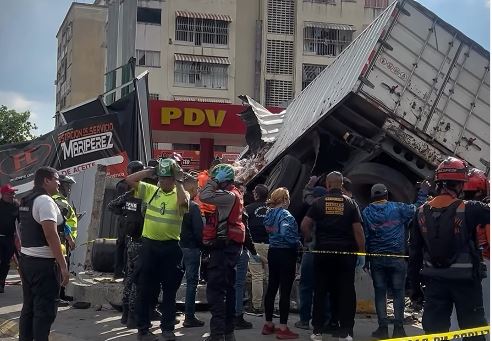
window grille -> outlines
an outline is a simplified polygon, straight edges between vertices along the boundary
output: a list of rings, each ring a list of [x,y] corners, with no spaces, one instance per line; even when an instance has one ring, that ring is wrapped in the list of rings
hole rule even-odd
[[[337,0],[302,0],[305,2],[317,3],[321,4],[325,4],[336,5]]]
[[[227,46],[228,42],[229,22],[219,20],[195,18],[181,17],[177,16],[176,19],[176,29],[175,40],[177,41],[188,42],[198,46],[202,45]]]
[[[337,56],[343,49],[349,45],[352,40],[353,31],[331,29],[319,27],[304,27],[304,50],[305,54],[310,54],[328,56]]]
[[[302,73],[302,89],[306,88],[326,67],[326,65],[307,64],[303,64]]]
[[[160,53],[159,51],[137,50],[136,51],[137,56],[136,65],[139,66],[160,67]]]
[[[197,62],[175,61],[175,74],[174,79],[175,85],[204,88],[221,89],[227,89],[228,81],[228,73],[227,75],[228,65],[222,64],[216,64]]]
[[[293,73],[293,49],[294,47],[293,42],[289,41],[273,40],[267,40],[267,44],[266,65],[267,73],[278,74],[287,74],[289,75]]]
[[[268,33],[285,34],[294,35],[294,0],[268,0],[267,9],[267,27]]]
[[[266,95],[266,106],[279,106],[286,107],[288,103],[293,97],[293,86],[291,81],[273,80],[266,80],[266,85],[265,89]]]
[[[137,7],[137,22],[140,23],[148,24],[161,25],[161,9],[142,7]]]
[[[365,5],[364,7],[368,8],[383,9],[387,7],[388,7],[388,0],[365,0]]]

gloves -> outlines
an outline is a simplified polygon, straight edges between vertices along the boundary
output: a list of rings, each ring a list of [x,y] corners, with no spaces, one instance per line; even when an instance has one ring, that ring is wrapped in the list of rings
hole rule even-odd
[[[365,264],[365,256],[357,256],[356,268],[363,268]]]
[[[182,182],[184,179],[185,174],[182,168],[176,163],[174,163],[173,166],[174,176],[176,181]]]

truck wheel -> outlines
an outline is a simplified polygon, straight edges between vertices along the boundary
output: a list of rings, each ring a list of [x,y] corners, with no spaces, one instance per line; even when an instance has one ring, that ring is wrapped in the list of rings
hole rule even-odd
[[[371,200],[370,195],[371,186],[377,183],[382,183],[388,188],[390,200],[408,203],[412,203],[415,198],[415,192],[414,185],[402,174],[396,170],[385,165],[377,163],[368,162],[358,164],[345,175],[353,182],[353,195],[362,209],[369,204]]]
[[[265,184],[270,191],[280,187],[286,187],[290,191],[292,190],[297,179],[301,168],[301,164],[298,159],[290,155],[285,155],[276,165],[265,182]]]
[[[116,251],[116,240],[112,239],[98,238],[93,242],[91,256],[92,267],[94,271],[103,272],[107,272],[111,273],[114,272],[114,255]]]
[[[303,219],[299,216],[303,213],[304,204],[303,199],[303,191],[310,177],[312,169],[312,165],[308,164],[302,164],[300,172],[297,180],[290,194],[291,203],[289,207],[289,210],[293,216],[297,219]]]

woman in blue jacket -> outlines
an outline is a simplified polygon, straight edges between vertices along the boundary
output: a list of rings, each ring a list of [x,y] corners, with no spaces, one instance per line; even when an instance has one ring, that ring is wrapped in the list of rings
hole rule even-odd
[[[268,286],[264,302],[266,322],[262,331],[262,335],[268,335],[276,333],[278,339],[296,339],[299,335],[290,331],[287,325],[288,316],[290,308],[290,296],[296,270],[297,249],[299,244],[298,226],[294,218],[287,209],[290,203],[289,191],[284,187],[276,189],[272,192],[267,204],[269,208],[264,219],[264,224],[269,236],[269,246],[268,255],[269,273]],[[280,295],[279,305],[280,315],[280,324],[277,330],[272,322],[274,307],[275,296],[280,288]]]

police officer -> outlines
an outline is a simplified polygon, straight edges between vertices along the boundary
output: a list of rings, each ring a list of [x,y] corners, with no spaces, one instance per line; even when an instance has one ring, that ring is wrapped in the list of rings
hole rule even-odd
[[[120,216],[117,222],[117,236],[115,258],[114,277],[115,279],[124,277],[124,270],[126,263],[126,246],[127,236],[125,232],[124,220],[121,215]],[[127,175],[143,170],[144,166],[142,162],[137,160],[135,160],[128,163],[127,170]],[[130,190],[130,188],[124,180],[120,180],[116,185],[116,196],[120,197]]]
[[[53,199],[59,208],[65,221],[63,229],[59,228],[62,250],[67,262],[67,266],[69,267],[69,250],[73,250],[75,247],[75,239],[77,235],[77,230],[78,218],[75,210],[68,201],[71,191],[71,186],[76,183],[74,179],[71,176],[61,175],[59,177],[60,185],[58,193],[52,196]],[[73,297],[65,295],[65,286],[62,286],[60,292],[60,299],[63,301],[73,301]]]
[[[437,185],[437,196],[419,208],[411,233],[410,242],[410,276],[412,280],[412,287],[414,291],[419,289],[418,277],[419,269],[425,283],[425,289],[424,294],[425,300],[422,323],[425,333],[434,333],[447,332],[450,327],[450,318],[453,307],[455,305],[460,328],[464,329],[487,325],[484,315],[481,282],[480,254],[476,244],[476,226],[489,224],[489,205],[476,201],[465,201],[458,199],[468,178],[466,162],[453,157],[447,157],[437,168],[435,172],[435,181]],[[484,336],[479,336],[475,339],[485,340]]]
[[[331,172],[326,177],[326,186],[328,194],[315,200],[301,223],[301,228],[306,242],[310,242],[312,237],[312,229],[316,222],[315,240],[315,251],[334,251],[365,252],[365,242],[358,205],[350,198],[342,194],[343,178],[342,174],[338,172]],[[314,329],[310,339],[314,341],[321,341],[323,325],[325,321],[325,305],[327,292],[337,298],[335,312],[340,322],[338,333],[339,340],[352,340],[356,307],[355,282],[355,271],[357,259],[357,255],[346,255],[315,253],[314,262],[314,271],[315,277],[314,288],[313,325]]]
[[[136,286],[134,282],[135,265],[142,245],[141,235],[144,221],[142,200],[134,197],[134,190],[132,189],[121,196],[111,201],[108,206],[109,209],[119,216],[120,222],[120,227],[122,231],[129,239],[127,242],[127,260],[124,281],[124,287],[122,299],[122,312],[121,323],[125,325],[130,329],[136,328],[135,304],[136,300]]]
[[[65,258],[62,253],[57,226],[63,223],[63,218],[59,209],[51,196],[58,192],[59,178],[57,171],[50,167],[41,167],[34,174],[34,189],[23,199],[19,209],[20,223],[21,255],[19,262],[23,293],[23,305],[19,325],[19,340],[24,341],[29,340],[48,341],[51,325],[55,319],[57,311],[57,299],[60,289],[60,285],[65,286],[70,278]]]
[[[162,289],[162,303],[160,304],[162,340],[175,340],[174,327],[176,308],[176,293],[181,283],[183,273],[181,265],[182,259],[182,252],[179,244],[180,232],[184,213],[188,212],[189,196],[183,186],[184,172],[173,159],[160,159],[157,169],[151,168],[129,175],[125,180],[135,191],[135,197],[140,198],[146,207],[142,237],[142,245],[136,267],[135,276],[137,287],[137,302],[136,306],[138,334],[138,340],[157,340],[156,336],[149,331],[150,325],[150,312],[152,303],[157,299],[159,285]],[[159,179],[159,187],[140,181],[147,177],[152,177],[155,172]]]

